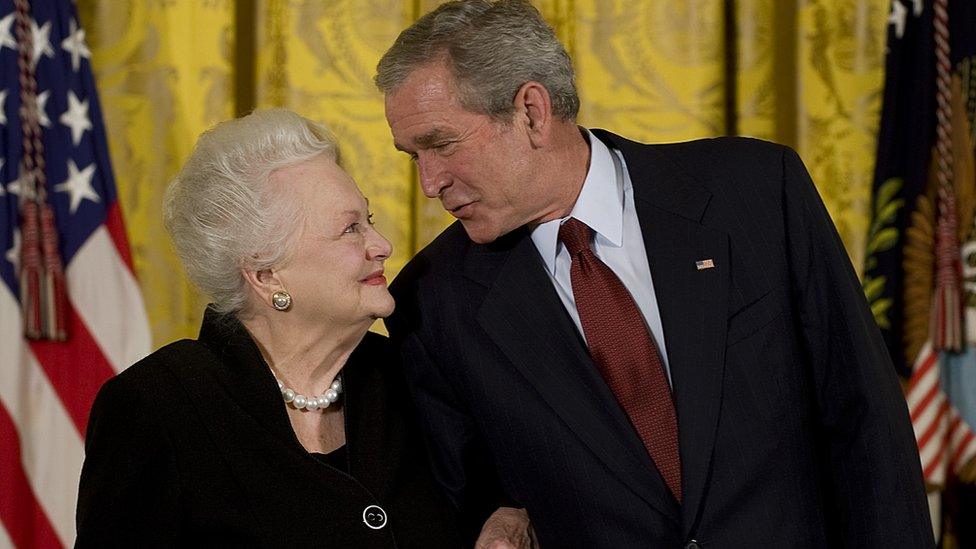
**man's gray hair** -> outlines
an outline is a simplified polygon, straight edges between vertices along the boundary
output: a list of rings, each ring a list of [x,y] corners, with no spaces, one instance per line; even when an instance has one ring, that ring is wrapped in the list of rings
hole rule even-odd
[[[540,82],[550,93],[553,114],[564,120],[575,120],[579,107],[571,58],[537,9],[524,0],[461,0],[446,3],[422,17],[401,33],[379,62],[374,83],[387,96],[397,89],[416,68],[445,58],[454,77],[462,106],[469,110],[505,120],[513,113],[513,100],[519,88],[528,81]]]
[[[260,110],[238,119],[222,122],[200,136],[194,149],[179,173],[169,185],[164,197],[164,222],[189,278],[200,290],[211,298],[217,311],[224,314],[241,312],[247,305],[248,287],[241,269],[262,270],[280,265],[288,257],[290,237],[305,219],[299,201],[289,198],[287,188],[273,188],[269,178],[275,170],[296,165],[322,154],[337,161],[337,146],[331,132],[324,126],[284,109]]]

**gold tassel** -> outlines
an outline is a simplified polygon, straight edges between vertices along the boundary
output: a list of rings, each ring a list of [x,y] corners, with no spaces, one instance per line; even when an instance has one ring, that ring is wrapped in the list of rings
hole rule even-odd
[[[44,203],[41,207],[40,223],[41,243],[45,284],[43,290],[44,294],[42,300],[45,304],[44,313],[45,336],[49,339],[64,342],[67,338],[67,306],[66,281],[58,247],[58,237],[53,213],[50,204]]]
[[[39,220],[37,203],[29,198],[21,203],[21,238],[22,236],[20,283],[21,304],[24,315],[24,324],[25,336],[30,339],[40,339],[44,337],[42,297],[41,285],[42,269],[39,236]]]

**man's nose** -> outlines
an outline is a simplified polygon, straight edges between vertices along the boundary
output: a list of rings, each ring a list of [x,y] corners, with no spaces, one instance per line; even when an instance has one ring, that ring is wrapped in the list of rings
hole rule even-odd
[[[444,188],[450,185],[450,177],[446,171],[442,169],[438,162],[428,157],[420,156],[417,162],[420,186],[425,196],[429,198],[439,198]]]

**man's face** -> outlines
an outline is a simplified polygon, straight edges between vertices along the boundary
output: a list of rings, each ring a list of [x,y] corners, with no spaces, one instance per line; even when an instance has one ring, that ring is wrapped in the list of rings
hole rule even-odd
[[[472,112],[461,107],[450,70],[439,62],[423,66],[413,71],[403,84],[385,98],[386,115],[397,148],[410,154],[418,166],[420,185],[426,197],[440,199],[445,210],[461,221],[471,240],[480,243],[486,243],[538,218],[545,205],[546,198],[532,178],[531,162],[532,148],[518,117],[510,124],[499,122],[487,115]]]

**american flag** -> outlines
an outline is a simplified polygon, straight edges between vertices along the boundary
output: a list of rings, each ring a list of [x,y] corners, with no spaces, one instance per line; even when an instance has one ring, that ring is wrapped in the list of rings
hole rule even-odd
[[[0,166],[0,526],[0,547],[70,547],[75,539],[74,515],[89,408],[101,383],[150,352],[151,338],[124,231],[88,49],[73,2],[66,0],[37,0],[29,4],[29,32],[19,34],[15,4],[27,0],[0,0],[0,146],[4,150]],[[47,201],[54,211],[59,249],[67,280],[67,341],[26,340],[20,301],[21,228],[20,204],[25,194],[23,142],[25,113],[21,113],[24,61],[18,64],[19,51],[27,36],[31,41],[28,57],[36,83],[36,119],[40,126]]]
[[[976,11],[971,2],[934,0],[931,6],[935,64],[936,102],[935,144],[930,165],[938,183],[937,206],[930,232],[935,261],[936,304],[941,305],[946,294],[952,296],[949,306],[937,307],[930,313],[931,335],[914,363],[907,396],[926,482],[934,486],[944,486],[952,475],[965,471],[964,479],[972,483],[976,457],[976,378],[972,373],[976,362],[976,231],[973,202],[976,197],[976,174],[973,169],[976,158],[976,72]],[[940,294],[939,289],[947,277],[953,279],[949,290]],[[932,349],[941,340],[939,355]],[[921,12],[928,6],[919,1]],[[949,340],[954,337],[957,341],[953,346]]]
[[[971,515],[973,511],[954,504],[940,508],[944,489],[960,493],[976,480],[976,171],[976,3],[971,0],[890,0],[885,88],[874,185],[873,216],[869,233],[864,288],[898,371],[908,380],[906,397],[915,434],[936,532],[946,546],[974,546],[976,542],[957,526],[971,521],[968,516],[952,516],[959,511]],[[950,494],[945,501],[963,501],[957,494]]]

